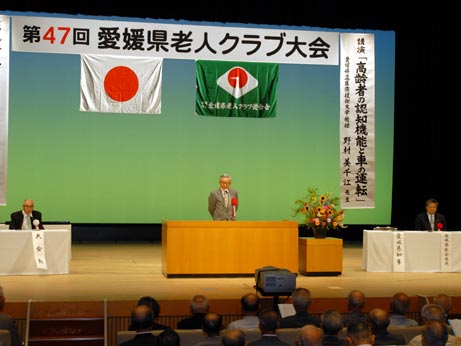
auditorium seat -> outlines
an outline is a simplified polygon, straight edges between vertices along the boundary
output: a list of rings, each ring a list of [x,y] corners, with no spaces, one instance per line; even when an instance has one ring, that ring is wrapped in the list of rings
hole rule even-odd
[[[176,329],[175,331],[179,334],[180,338],[180,342],[181,346],[190,346],[194,344],[198,343],[202,341],[206,338],[202,331],[198,329],[194,330],[182,330]],[[281,340],[291,345],[294,345],[297,335],[299,329],[295,328],[285,328],[277,330],[277,334]],[[118,345],[131,339],[136,335],[136,331],[118,331],[117,336],[117,345]],[[250,330],[245,330],[246,339],[248,343],[258,340],[261,336],[261,332],[257,329]],[[156,335],[160,334],[163,330],[153,330],[152,334]]]
[[[0,346],[11,346],[11,343],[10,334],[9,330],[4,329],[0,329]]]
[[[181,346],[189,346],[197,343],[203,341],[205,337],[202,330],[198,329],[192,330],[187,330],[177,330],[176,331],[180,337]],[[133,339],[136,334],[136,331],[117,331],[117,346],[131,339]],[[164,330],[153,330],[151,333],[155,335],[159,334]]]

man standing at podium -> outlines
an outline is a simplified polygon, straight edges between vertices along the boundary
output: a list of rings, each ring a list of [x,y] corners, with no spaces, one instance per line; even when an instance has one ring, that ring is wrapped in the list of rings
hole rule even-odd
[[[433,198],[429,198],[426,202],[426,212],[421,213],[417,215],[415,222],[415,230],[440,231],[446,231],[447,229],[445,216],[437,212],[438,205],[438,201]]]
[[[27,199],[23,201],[22,210],[14,212],[9,216],[11,216],[11,220],[9,225],[9,229],[14,230],[25,230],[40,229],[44,229],[42,222],[42,216],[41,212],[34,210],[34,201],[30,199]]]
[[[229,220],[236,221],[236,212],[238,208],[238,191],[230,188],[231,184],[231,178],[229,174],[224,174],[220,176],[219,183],[219,188],[213,191],[209,194],[208,203],[208,210],[214,221],[215,220],[220,220],[222,221]]]

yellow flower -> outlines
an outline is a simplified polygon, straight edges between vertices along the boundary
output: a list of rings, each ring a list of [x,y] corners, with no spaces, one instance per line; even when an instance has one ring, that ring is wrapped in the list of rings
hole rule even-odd
[[[303,198],[295,201],[294,216],[302,215],[302,223],[305,224],[308,229],[311,229],[320,227],[329,230],[331,229],[346,228],[347,226],[343,224],[344,212],[339,206],[339,197],[332,197],[332,192],[320,195],[318,193],[316,188],[309,188],[307,195]]]

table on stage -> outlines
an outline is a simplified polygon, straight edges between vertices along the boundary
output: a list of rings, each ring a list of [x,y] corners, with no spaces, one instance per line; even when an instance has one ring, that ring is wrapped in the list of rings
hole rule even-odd
[[[461,252],[457,250],[461,249],[461,232],[438,232],[416,231],[387,231],[365,230],[363,238],[362,268],[371,272],[461,272]]]
[[[22,230],[18,231],[8,230],[0,230],[0,275],[26,275],[49,274],[65,274],[69,273],[71,254],[71,231],[67,229],[58,230],[55,229],[51,230],[44,230],[45,253],[47,265],[47,269],[38,269],[36,265],[35,260],[32,236],[38,231],[32,231]]]

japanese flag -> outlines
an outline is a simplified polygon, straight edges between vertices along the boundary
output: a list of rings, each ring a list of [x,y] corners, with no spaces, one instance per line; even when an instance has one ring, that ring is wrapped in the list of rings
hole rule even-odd
[[[104,55],[81,55],[81,78],[80,111],[93,112],[122,113],[161,114],[161,99],[162,59],[146,57],[127,57]]]

